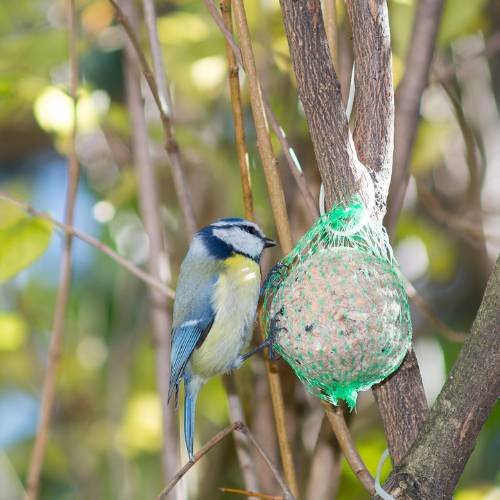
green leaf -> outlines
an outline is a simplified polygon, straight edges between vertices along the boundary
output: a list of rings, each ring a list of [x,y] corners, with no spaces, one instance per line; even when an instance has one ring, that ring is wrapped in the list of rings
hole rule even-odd
[[[26,216],[15,223],[7,227],[0,230],[0,283],[7,281],[16,274],[29,266],[44,253],[49,244],[53,228],[50,222],[42,218]]]

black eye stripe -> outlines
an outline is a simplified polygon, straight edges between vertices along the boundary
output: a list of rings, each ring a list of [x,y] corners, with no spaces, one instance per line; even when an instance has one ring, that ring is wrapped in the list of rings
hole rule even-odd
[[[255,228],[251,226],[243,226],[243,229],[247,232],[253,235],[261,237],[260,236],[260,235],[256,229],[257,228]]]
[[[215,229],[227,230],[231,229],[236,228],[240,229],[248,233],[258,237],[263,238],[262,234],[258,231],[258,229],[252,226],[241,225],[237,224],[227,224],[229,225],[219,226],[215,226]]]

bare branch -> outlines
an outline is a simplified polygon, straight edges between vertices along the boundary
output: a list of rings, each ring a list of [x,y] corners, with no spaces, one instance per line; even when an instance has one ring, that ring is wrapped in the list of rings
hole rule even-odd
[[[259,84],[261,96],[263,101],[266,114],[272,129],[277,137],[279,141],[291,173],[306,204],[309,222],[312,224],[319,214],[316,202],[308,186],[300,164],[294,151],[290,145],[284,131],[270,107],[264,91]],[[241,52],[239,47],[231,33],[226,27],[222,18],[212,0],[203,0],[211,16],[221,31],[232,50],[236,58],[237,63],[244,68]]]
[[[234,0],[233,4],[236,28],[241,44],[241,54],[248,81],[250,100],[257,138],[257,145],[265,176],[274,219],[282,251],[285,255],[292,250],[292,241],[282,185],[272,147],[260,86],[258,79],[250,34],[246,18],[245,8],[242,0]],[[267,370],[271,393],[280,450],[285,476],[290,487],[294,494],[298,495],[298,487],[292,453],[287,434],[282,391],[278,372],[273,372],[268,362]],[[261,335],[264,331],[261,327]]]
[[[109,257],[132,274],[147,284],[155,288],[171,299],[175,299],[175,291],[144,271],[103,243],[89,235],[81,231],[70,225],[60,222],[49,215],[43,212],[38,211],[30,205],[13,198],[5,193],[0,192],[0,199],[4,200],[16,206],[31,215],[42,218],[50,222],[64,233],[75,237],[94,247]]]
[[[250,452],[250,444],[248,438],[243,434],[238,434],[234,435],[236,451],[242,475],[244,479],[245,487],[249,490],[259,490],[260,488],[254,464]],[[242,404],[236,387],[234,374],[228,374],[223,377],[223,382],[227,393],[230,421],[233,422],[240,422],[245,423],[245,419]]]
[[[172,123],[166,107],[167,103],[166,98],[162,100],[155,78],[129,19],[115,0],[109,0],[115,9],[117,14],[117,19],[123,27],[138,59],[143,74],[152,94],[154,100],[159,112],[164,134],[165,149],[172,166],[172,171],[177,194],[185,222],[188,235],[191,238],[196,231],[195,220],[183,174],[181,157],[179,147],[175,135]]]
[[[375,188],[375,198],[376,216],[381,220],[385,212],[392,168],[394,121],[394,95],[393,90],[390,33],[386,0],[347,0],[346,4],[352,28],[355,65],[355,81],[356,91],[354,99],[355,116],[353,137],[359,159],[371,174]]]
[[[344,410],[342,406],[333,406],[323,400],[322,404],[328,419],[331,425],[341,449],[350,467],[361,483],[370,494],[373,494],[375,490],[375,484],[374,479],[369,472],[356,449],[345,420],[344,415]]]
[[[338,49],[338,34],[337,17],[336,0],[324,0],[325,22],[325,26],[331,58],[335,71],[339,72]]]
[[[420,0],[417,7],[409,50],[407,56],[403,78],[399,85],[396,95],[395,133],[393,173],[390,190],[388,211],[384,221],[390,235],[393,232],[402,206],[409,178],[409,160],[415,137],[419,118],[419,110],[421,97],[427,85],[439,26],[444,4],[444,0]]]
[[[379,409],[380,414],[384,424],[384,431],[389,447],[391,458],[395,466],[400,464],[415,439],[427,416],[428,408],[418,363],[412,347],[398,370],[381,383],[373,387],[373,393]]]
[[[249,497],[259,498],[265,500],[283,500],[282,496],[269,495],[253,491],[237,489],[235,488],[220,487],[219,490],[224,493],[232,493],[244,496]]]
[[[230,95],[233,118],[235,133],[235,140],[239,166],[244,206],[245,217],[249,220],[255,220],[253,208],[253,200],[246,142],[240,92],[239,73],[236,58],[228,41],[225,41],[226,51],[226,56],[228,63],[228,68]],[[222,0],[220,7],[226,28],[232,34],[231,0]]]
[[[242,433],[246,435],[251,443],[258,451],[273,473],[277,481],[280,485],[283,491],[285,500],[292,500],[295,498],[288,488],[284,480],[276,467],[271,461],[266,453],[259,444],[249,429],[241,422],[235,422],[218,433],[194,455],[194,459],[185,464],[174,476],[158,496],[156,500],[163,500],[184,475],[205,455],[214,447],[219,444],[222,440],[234,431]]]
[[[323,413],[320,427],[315,447],[311,455],[311,463],[307,475],[304,498],[307,500],[331,500],[337,497],[338,489],[340,485],[340,479],[342,468],[342,454],[337,440],[326,415]]]
[[[242,0],[234,0],[234,13],[237,32],[240,40],[243,65],[247,74],[250,100],[257,138],[257,145],[265,175],[269,196],[282,251],[286,254],[292,250],[292,242],[282,185],[277,166],[277,161],[274,155],[270,138],[268,126],[258,78],[251,40],[244,7]]]
[[[290,53],[297,82],[297,90],[306,115],[320,173],[325,186],[327,205],[331,206],[334,202],[350,202],[352,197],[357,191],[357,184],[355,175],[354,156],[349,139],[349,131],[347,119],[342,103],[340,85],[331,61],[321,10],[320,0],[305,0],[298,2],[294,0],[280,0]]]
[[[57,372],[60,362],[62,338],[64,333],[66,307],[69,297],[71,282],[72,260],[72,237],[68,232],[64,239],[59,281],[53,321],[53,327],[48,356],[47,367],[42,390],[40,413],[35,441],[31,456],[27,480],[26,500],[34,500],[39,496],[40,479],[48,436],[50,422],[55,396]],[[73,222],[80,169],[75,147],[77,130],[77,108],[79,73],[77,45],[77,18],[75,0],[68,0],[67,4],[69,44],[69,52],[71,72],[70,92],[73,102],[73,123],[70,141],[68,184],[66,198],[65,224],[71,226]]]
[[[156,23],[156,14],[154,0],[143,0],[143,4],[145,15],[145,21],[149,37],[158,92],[162,101],[164,113],[168,116],[168,120],[162,120],[164,126],[167,144],[170,140],[176,143],[174,126],[173,125],[173,104],[169,89],[165,67],[161,52]],[[188,237],[191,239],[196,231],[197,226],[188,185],[185,175],[179,148],[174,146],[168,152],[171,165],[172,175],[175,189],[186,227]]]
[[[483,300],[472,328],[442,390],[413,446],[400,467],[392,473],[384,488],[400,498],[414,499],[431,498],[451,498],[454,490],[477,440],[481,428],[500,395],[500,257],[487,285]]]
[[[132,151],[138,180],[139,204],[150,246],[148,261],[149,272],[157,279],[161,279],[161,261],[168,258],[164,244],[164,237],[162,223],[160,219],[160,207],[157,183],[151,163],[148,145],[149,141],[140,86],[140,68],[133,45],[129,40],[126,45],[126,66],[125,70],[127,99],[132,127]],[[156,382],[162,410],[162,456],[163,474],[166,479],[178,468],[178,430],[175,417],[168,405],[168,383],[170,371],[170,347],[171,317],[166,305],[164,296],[155,289],[150,287],[151,305],[151,321],[155,346],[156,364]],[[137,21],[133,0],[127,0],[123,2],[128,12],[132,29]]]

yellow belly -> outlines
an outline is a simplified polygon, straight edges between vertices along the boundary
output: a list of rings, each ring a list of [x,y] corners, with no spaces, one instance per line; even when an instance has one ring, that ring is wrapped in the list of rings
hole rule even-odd
[[[257,307],[260,285],[260,267],[252,260],[240,255],[236,255],[226,260],[226,266],[216,283],[213,304],[215,312],[215,318],[211,329],[201,346],[195,350],[190,360],[192,374],[207,378],[224,373],[230,370],[234,361],[248,344],[250,340]]]

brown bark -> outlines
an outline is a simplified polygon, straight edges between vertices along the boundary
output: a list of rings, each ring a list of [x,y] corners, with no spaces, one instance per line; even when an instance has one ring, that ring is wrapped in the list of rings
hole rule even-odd
[[[320,0],[280,0],[287,37],[293,66],[297,81],[297,90],[305,112],[319,169],[325,188],[327,205],[330,206],[335,202],[349,201],[357,189],[353,152],[348,138],[349,134],[347,118],[343,107],[339,82],[331,61],[321,10]]]
[[[391,46],[387,6],[385,0],[347,0],[346,3],[353,33],[353,43],[355,66],[355,81],[356,91],[354,101],[355,115],[353,137],[359,159],[370,172],[375,186],[375,215],[380,219],[385,212],[387,197],[391,175],[392,165],[394,125],[394,97],[392,81]]]
[[[390,189],[388,212],[384,221],[390,235],[393,232],[402,206],[409,178],[409,161],[417,129],[421,97],[427,85],[439,26],[444,3],[444,0],[421,0],[417,8],[411,40],[406,62],[406,69],[396,95],[395,136],[393,172]]]
[[[500,256],[494,271],[489,280],[482,303],[469,335],[451,372],[446,383],[430,413],[429,417],[401,466],[396,469],[383,487],[397,498],[432,500],[452,497],[453,492],[476,442],[479,433],[492,408],[500,395]]]
[[[417,359],[412,349],[407,355],[400,368],[385,381],[373,387],[373,392],[384,426],[384,430],[393,464],[396,465],[400,464],[416,437],[426,418],[428,409]]]

